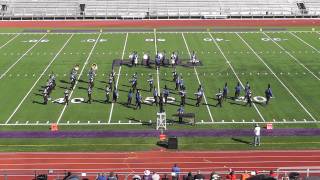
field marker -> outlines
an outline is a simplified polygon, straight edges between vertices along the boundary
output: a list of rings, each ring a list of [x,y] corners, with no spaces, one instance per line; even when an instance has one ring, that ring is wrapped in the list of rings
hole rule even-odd
[[[293,33],[291,32],[289,32],[290,34],[298,39],[302,42],[310,47],[317,52],[320,53],[320,51],[316,48],[305,41]]]
[[[211,33],[209,32],[210,37],[214,40],[212,41],[216,46],[219,50],[222,55],[226,61],[229,61],[228,58],[227,58],[218,44],[214,39]],[[228,64],[231,69],[239,82],[243,89],[244,89],[244,86],[239,77],[235,71],[232,65],[230,63]],[[264,123],[265,121],[265,119],[264,118],[255,104],[253,102],[253,106],[259,115],[260,117],[263,121]]]
[[[126,36],[123,49],[121,60],[122,59],[123,61],[124,57],[127,44],[128,37],[128,33],[127,32]],[[108,124],[112,123],[111,122],[112,112],[113,114],[114,103],[112,102],[110,111],[109,115]],[[118,72],[118,74],[115,87],[117,88],[118,86],[120,75],[122,66],[120,66]],[[126,76],[128,75],[127,73]]]
[[[289,93],[298,103],[310,117],[314,120],[316,120],[313,116],[304,106],[289,89],[281,80],[274,72],[265,62],[254,50],[240,35],[236,33],[238,36],[247,46],[256,56],[268,69],[274,76],[283,86]],[[280,74],[282,75],[282,71]]]
[[[320,81],[320,78],[317,76],[309,69],[294,56],[284,48],[275,41],[268,35],[264,32],[262,33],[267,37],[273,42],[281,49],[286,53],[299,64],[304,68],[318,80]],[[299,52],[301,52],[300,50]]]
[[[27,50],[18,60],[14,63],[0,76],[0,81],[15,65],[22,59],[23,59],[24,56],[28,53],[40,42],[41,42],[41,41],[47,34],[47,33],[43,35],[39,41],[38,41]]]
[[[0,47],[1,50],[3,47],[4,47],[16,38],[21,34],[19,33],[16,35],[4,44]]]
[[[14,111],[10,116],[5,123],[5,124],[9,124],[8,123],[12,118],[15,114],[26,99],[32,91],[39,81],[43,76],[46,71],[48,70],[51,65],[55,60],[61,52],[66,46],[69,42],[73,36],[73,34],[72,34],[62,47],[50,62],[33,85],[24,97],[20,102],[18,106],[16,107]]]
[[[214,120],[211,113],[206,97],[204,92],[203,95],[206,105],[211,121],[214,122]],[[191,58],[191,54],[187,43],[185,37],[183,33],[181,33],[185,44],[188,52],[189,53],[189,57]],[[194,67],[194,71],[198,81],[199,85],[201,85],[201,84],[197,71],[195,65]],[[211,38],[213,39],[212,36]]]
[[[89,54],[88,55],[87,59],[86,59],[85,63],[84,63],[79,75],[79,79],[76,82],[73,88],[70,93],[69,98],[71,99],[73,93],[75,88],[76,88],[77,84],[78,84],[79,80],[82,75],[85,68],[88,63],[91,56],[94,50],[101,35],[101,34],[100,32]],[[65,104],[60,114],[56,123],[59,124],[60,120],[61,120],[62,116],[64,113],[66,109],[67,105]]]

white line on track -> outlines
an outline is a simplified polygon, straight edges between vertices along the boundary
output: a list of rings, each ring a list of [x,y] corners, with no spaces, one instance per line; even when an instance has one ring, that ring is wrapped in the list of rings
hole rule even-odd
[[[274,38],[272,38],[264,32],[262,33],[267,37],[273,42],[281,49],[286,53],[299,64],[304,68],[318,80],[320,81],[320,78],[317,76],[309,69],[294,56],[283,47],[277,43],[277,42],[272,39]]]
[[[4,47],[16,38],[20,35],[20,33],[18,34],[12,38],[3,45],[0,47],[1,50],[3,47]]]
[[[240,84],[241,84],[242,88],[244,88],[244,86],[239,77],[235,71],[233,67],[228,59],[225,55],[224,53],[216,41],[213,37],[211,33],[209,31],[208,33],[213,41],[212,41],[216,46],[219,50],[222,55],[226,61],[226,62],[229,66],[233,72]],[[253,102],[253,105],[255,109],[259,115],[260,117],[263,121],[264,123],[265,121],[265,119],[264,118],[255,104]]]
[[[281,80],[274,72],[265,62],[254,50],[238,33],[235,34],[249,47],[249,48],[256,56],[269,70],[274,76],[283,86],[289,93],[297,102],[311,118],[315,121],[317,121],[313,116],[304,106],[289,89]]]
[[[302,42],[310,47],[319,53],[320,53],[320,51],[319,50],[308,43],[293,33],[291,32],[289,32],[289,33],[298,39]]]
[[[211,113],[206,97],[204,92],[203,96],[206,104],[206,105],[211,121],[214,122],[214,120]],[[190,58],[191,58],[191,54],[187,43],[185,38],[184,33],[181,33],[182,36],[186,47]],[[194,71],[198,81],[199,85],[201,85],[201,81],[200,81],[195,65],[194,67]]]
[[[101,33],[100,33],[97,38],[87,58],[85,62],[86,63],[84,63],[79,75],[79,79],[76,82],[73,88],[70,93],[69,98],[71,98],[75,88],[76,88],[77,84],[78,84],[79,80],[81,77],[85,68],[88,63],[91,56],[98,42],[101,35]],[[68,104],[65,104],[60,114],[56,123],[59,124],[60,121],[66,109],[67,105]]]
[[[127,32],[126,36],[123,49],[121,60],[125,59],[124,58],[126,48],[127,44],[128,37],[128,33]],[[112,102],[112,103],[109,115],[108,124],[112,123],[111,122],[112,114],[113,114],[114,102]],[[118,90],[118,85],[121,71],[122,65],[120,65],[118,72],[118,73],[116,84],[115,86]]]
[[[44,34],[41,38],[42,39],[40,39],[26,51],[18,60],[14,63],[0,76],[0,81],[15,65],[29,52],[40,42],[41,42],[41,41],[47,34],[48,33]]]
[[[154,28],[154,41],[155,51],[156,55],[158,51],[157,44],[157,38],[156,31]],[[157,66],[157,74],[156,72],[157,76],[157,80],[158,92],[159,96],[161,92],[160,91],[160,86],[159,73],[159,69]]]
[[[157,162],[153,161],[155,162],[124,162],[116,163],[118,162],[113,163],[103,162],[100,163],[96,162],[87,162],[79,163],[73,162],[75,163],[70,162],[66,162],[48,163],[41,162],[37,163],[0,163],[0,166],[24,166],[41,165],[45,166],[50,165],[128,165],[126,164],[133,165],[147,165],[145,164],[151,165],[149,164],[156,165],[168,164],[172,165],[172,162]],[[320,162],[316,160],[314,161],[304,161],[298,160],[280,161],[282,160],[276,161],[278,160],[262,161],[258,160],[256,161],[238,161],[240,162],[232,161],[214,162],[214,164],[255,164],[259,163],[263,164],[272,163],[318,163]],[[184,162],[179,162],[179,164],[208,164],[208,163],[212,164],[212,162],[205,162],[207,161],[201,162],[192,162],[186,161]]]
[[[32,91],[35,86],[36,86],[39,81],[43,76],[47,70],[48,70],[51,65],[56,59],[58,56],[66,46],[69,42],[73,36],[73,33],[69,38],[64,44],[62,47],[57,53],[47,66],[36,81],[35,82],[33,85],[18,105],[10,116],[5,123],[5,124],[9,124],[8,123],[12,118],[18,110],[25,100],[29,95]]]

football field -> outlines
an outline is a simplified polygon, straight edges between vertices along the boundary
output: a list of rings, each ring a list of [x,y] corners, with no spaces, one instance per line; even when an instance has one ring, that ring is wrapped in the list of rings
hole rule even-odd
[[[74,32],[62,33],[45,32],[33,33],[0,33],[0,124],[7,126],[28,125],[33,126],[48,125],[52,123],[57,123],[61,125],[106,125],[117,124],[130,125],[156,122],[156,113],[160,110],[157,106],[143,102],[141,109],[135,109],[133,97],[133,105],[126,106],[128,92],[131,87],[130,81],[134,73],[138,73],[138,88],[141,92],[144,101],[153,96],[149,89],[148,78],[152,75],[155,87],[162,92],[165,85],[169,88],[171,102],[164,106],[168,122],[175,122],[179,120],[176,114],[180,104],[179,92],[175,90],[175,83],[172,76],[173,68],[169,66],[162,66],[158,69],[153,66],[149,67],[140,64],[136,67],[116,64],[114,60],[128,60],[130,54],[134,51],[138,52],[140,63],[144,53],[149,53],[153,62],[156,52],[165,52],[168,58],[172,52],[177,52],[183,64],[188,64],[193,50],[202,64],[197,66],[177,65],[176,69],[179,75],[183,77],[187,95],[185,109],[185,113],[195,113],[196,124],[233,123],[315,123],[320,120],[320,33],[316,31],[265,31],[213,32],[206,31],[200,32],[169,32],[153,30],[137,32],[115,32],[85,33]],[[105,88],[113,66],[115,74],[115,84],[118,88],[119,98],[116,103],[105,103]],[[233,99],[235,88],[238,81],[244,89],[245,83],[249,82],[252,92],[253,103],[252,107],[246,106],[246,101]],[[74,88],[70,90],[70,105],[55,103],[53,101],[64,97],[65,90],[70,87],[70,71],[77,64],[79,65],[78,78]],[[98,68],[92,95],[93,103],[87,103],[88,73],[93,63],[97,64]],[[43,90],[51,73],[56,75],[56,87],[51,94],[51,99],[47,105],[43,104]],[[217,106],[216,96],[218,89],[222,89],[227,82],[229,91],[227,100],[222,103],[222,107]],[[204,90],[204,94],[200,107],[195,107],[196,99],[195,94],[200,84]],[[265,94],[268,84],[272,87],[273,97],[267,106],[264,101]],[[240,95],[244,96],[243,88]]]

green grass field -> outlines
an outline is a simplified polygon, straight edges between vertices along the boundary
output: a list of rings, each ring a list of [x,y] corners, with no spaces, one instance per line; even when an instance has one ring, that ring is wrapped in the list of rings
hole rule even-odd
[[[158,32],[104,33],[89,34],[21,33],[0,33],[0,100],[0,124],[6,127],[26,126],[32,128],[58,122],[62,126],[81,126],[84,130],[87,125],[104,126],[122,124],[127,128],[144,122],[155,121],[158,108],[144,103],[140,111],[122,104],[126,102],[130,84],[129,80],[134,72],[138,72],[138,86],[142,91],[143,98],[152,97],[147,81],[148,74],[152,74],[157,88],[162,90],[166,84],[172,90],[170,95],[176,99],[174,103],[165,105],[168,120],[177,121],[176,112],[180,102],[180,97],[174,89],[175,85],[172,81],[172,67],[160,67],[158,74],[156,68],[147,68],[141,65],[137,67],[115,66],[116,79],[118,79],[119,99],[118,103],[101,103],[105,98],[104,87],[114,59],[128,58],[130,53],[137,51],[141,59],[144,52],[148,52],[153,58],[156,51],[166,51],[168,56],[173,51],[178,51],[181,60],[188,60],[192,51],[196,52],[203,65],[194,67],[186,67],[178,66],[176,71],[183,76],[187,90],[187,104],[185,108],[185,112],[195,113],[197,124],[246,124],[258,122],[290,123],[295,124],[316,123],[320,118],[320,58],[320,33],[315,31],[245,32]],[[53,71],[57,76],[57,86],[51,95],[53,100],[64,96],[65,87],[69,87],[69,72],[75,64],[79,64],[81,73],[80,80],[71,94],[71,98],[87,98],[87,75],[92,63],[96,63],[98,68],[93,95],[95,101],[91,104],[83,103],[66,106],[49,102],[49,105],[43,105],[42,90],[48,79],[48,75]],[[268,106],[255,103],[253,107],[244,106],[244,102],[236,102],[230,99],[223,103],[223,108],[216,107],[215,93],[227,82],[229,87],[229,95],[233,97],[235,84],[239,81],[244,84],[249,80],[254,96],[264,96],[264,92],[270,82],[273,91],[274,97]],[[204,88],[205,96],[200,107],[195,107],[195,93],[200,83]]]

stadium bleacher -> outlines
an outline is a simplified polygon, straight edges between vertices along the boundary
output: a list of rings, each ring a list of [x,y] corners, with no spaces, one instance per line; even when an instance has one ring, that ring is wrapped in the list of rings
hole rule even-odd
[[[113,18],[188,18],[192,17],[199,18],[217,18],[240,17],[300,17],[301,15],[310,17],[320,15],[320,2],[317,0],[248,0],[241,1],[235,0],[198,0],[195,7],[194,1],[190,0],[110,0],[31,0],[2,0],[0,2],[2,6],[1,13],[3,17],[76,17]],[[303,12],[299,9],[298,3],[303,3],[307,11]],[[85,10],[81,13],[80,4],[85,4]],[[6,8],[3,7],[4,4]]]

